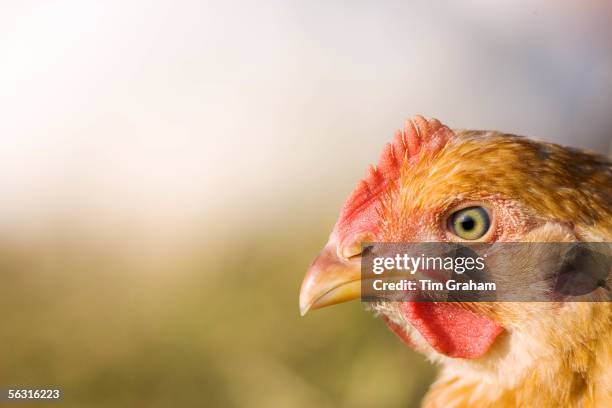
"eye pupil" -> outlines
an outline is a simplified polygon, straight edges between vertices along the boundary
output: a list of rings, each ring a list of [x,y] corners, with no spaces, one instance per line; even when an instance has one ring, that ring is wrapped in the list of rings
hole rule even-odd
[[[459,222],[461,223],[461,227],[466,231],[470,231],[474,229],[475,225],[476,224],[474,219],[471,217],[465,217]]]

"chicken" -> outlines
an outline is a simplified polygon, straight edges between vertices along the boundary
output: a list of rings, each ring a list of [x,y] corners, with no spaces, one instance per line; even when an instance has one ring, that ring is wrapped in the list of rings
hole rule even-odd
[[[365,176],[347,200],[325,247],[309,268],[302,284],[299,303],[302,316],[312,309],[359,298],[362,242],[612,242],[612,165],[608,159],[591,153],[494,131],[452,130],[438,121],[417,116],[405,123],[404,130],[396,132],[393,142],[386,145],[376,167],[370,165]],[[494,303],[374,302],[369,306],[402,340],[441,366],[440,374],[423,401],[424,407],[612,407],[612,309],[610,302],[500,302]],[[475,231],[473,222],[461,233],[453,229],[446,220],[467,207],[490,218],[481,231]],[[609,276],[601,292],[611,288]]]

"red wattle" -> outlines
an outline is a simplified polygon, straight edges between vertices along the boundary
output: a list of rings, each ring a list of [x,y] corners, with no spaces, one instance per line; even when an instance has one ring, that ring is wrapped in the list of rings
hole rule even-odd
[[[494,321],[486,316],[462,308],[451,303],[417,302],[406,302],[402,304],[402,311],[412,324],[435,350],[450,357],[473,359],[483,356],[490,348],[498,336],[505,330]]]

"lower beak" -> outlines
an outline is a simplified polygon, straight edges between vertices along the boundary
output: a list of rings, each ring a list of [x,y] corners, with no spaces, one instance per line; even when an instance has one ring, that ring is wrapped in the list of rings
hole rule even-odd
[[[299,304],[302,317],[311,309],[315,309],[359,298],[361,293],[361,258],[357,256],[347,259],[340,258],[337,254],[336,245],[329,242],[308,269],[301,287]]]

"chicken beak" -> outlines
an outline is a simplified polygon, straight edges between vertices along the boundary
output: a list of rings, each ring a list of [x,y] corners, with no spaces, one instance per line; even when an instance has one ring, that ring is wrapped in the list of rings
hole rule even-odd
[[[358,255],[347,259],[339,257],[336,250],[336,245],[330,242],[321,252],[308,269],[301,287],[299,304],[302,317],[311,309],[315,309],[359,298],[361,293],[361,259]]]

